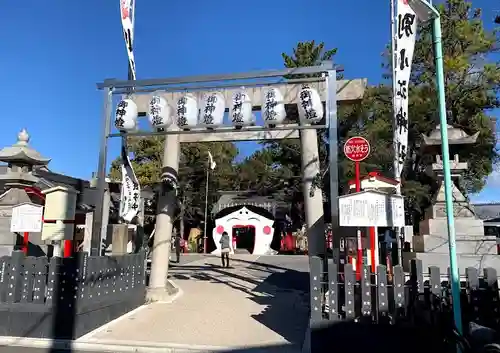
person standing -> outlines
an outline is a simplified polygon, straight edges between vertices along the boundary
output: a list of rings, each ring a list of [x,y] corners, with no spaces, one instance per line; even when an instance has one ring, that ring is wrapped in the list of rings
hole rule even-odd
[[[227,268],[228,266],[229,268],[229,263],[230,243],[230,238],[227,232],[223,231],[220,241],[221,247],[221,256],[222,266]]]

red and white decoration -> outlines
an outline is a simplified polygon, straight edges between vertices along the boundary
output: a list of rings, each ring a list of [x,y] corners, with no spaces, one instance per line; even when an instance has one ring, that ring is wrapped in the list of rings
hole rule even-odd
[[[255,239],[252,254],[257,255],[272,254],[271,244],[274,234],[273,220],[254,212],[243,206],[242,208],[215,220],[215,226],[212,233],[213,239],[217,247],[218,248],[211,253],[216,254],[220,254],[221,250],[220,245],[220,240],[223,232],[226,231],[232,238],[233,228],[251,227],[255,229]],[[238,246],[235,242],[231,242],[231,253],[234,253],[234,249]]]

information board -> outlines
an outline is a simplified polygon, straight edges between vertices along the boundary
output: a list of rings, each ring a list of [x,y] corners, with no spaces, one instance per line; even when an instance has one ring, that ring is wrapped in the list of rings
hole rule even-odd
[[[339,199],[339,225],[346,227],[403,227],[405,224],[403,197],[398,195],[389,195],[381,192],[373,191],[366,191],[342,196]]]
[[[13,232],[17,232],[21,233],[26,232],[42,232],[42,226],[43,206],[35,204],[29,203],[24,203],[13,207],[12,211],[10,231]]]

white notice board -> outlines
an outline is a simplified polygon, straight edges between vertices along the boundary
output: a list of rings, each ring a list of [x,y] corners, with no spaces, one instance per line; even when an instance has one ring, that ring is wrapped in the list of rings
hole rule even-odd
[[[10,231],[13,232],[41,232],[42,228],[43,206],[35,204],[29,203],[23,203],[12,208],[11,224]]]
[[[365,191],[357,193],[341,196],[339,199],[339,225],[347,227],[401,227],[405,226],[404,207],[403,197],[398,195],[390,195],[376,191]]]

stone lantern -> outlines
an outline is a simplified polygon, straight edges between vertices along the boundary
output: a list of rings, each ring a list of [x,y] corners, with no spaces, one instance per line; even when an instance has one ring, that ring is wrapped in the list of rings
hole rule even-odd
[[[33,175],[33,170],[34,166],[46,166],[51,160],[44,157],[38,152],[29,146],[29,135],[24,128],[18,135],[17,142],[11,146],[0,149],[0,162],[6,163],[6,172],[0,175],[0,256],[7,255],[9,256],[18,241],[16,235],[10,232],[10,226],[13,207],[23,203],[31,203],[32,201],[25,188],[33,186],[38,181],[37,177]],[[41,233],[30,234],[30,242],[37,245],[42,244],[41,239]]]
[[[471,136],[467,135],[462,129],[447,125],[450,154],[454,159],[449,161],[451,170],[452,184],[453,208],[455,220],[456,248],[460,273],[464,274],[467,267],[483,268],[488,267],[500,268],[500,258],[497,254],[496,236],[485,236],[483,221],[477,218],[472,207],[457,186],[464,173],[468,168],[468,163],[460,160],[457,152],[460,145],[470,145],[476,143],[479,132]],[[441,155],[441,133],[439,125],[428,136],[422,135],[423,142],[422,147],[426,152],[435,154],[435,161],[427,167],[426,172],[437,182],[438,190],[434,196],[431,205],[425,212],[425,219],[419,223],[419,235],[413,236],[413,252],[404,254],[404,265],[409,266],[409,260],[416,258],[422,260],[424,269],[430,266],[439,266],[442,273],[446,273],[449,263],[449,250],[445,201],[443,162]]]
[[[8,164],[6,174],[0,175],[0,179],[7,189],[12,188],[22,188],[32,186],[38,181],[37,177],[33,176],[33,166],[46,166],[50,161],[50,159],[44,157],[37,151],[30,147],[28,143],[30,138],[26,130],[24,128],[18,135],[18,140],[14,145],[0,149],[0,161]]]

